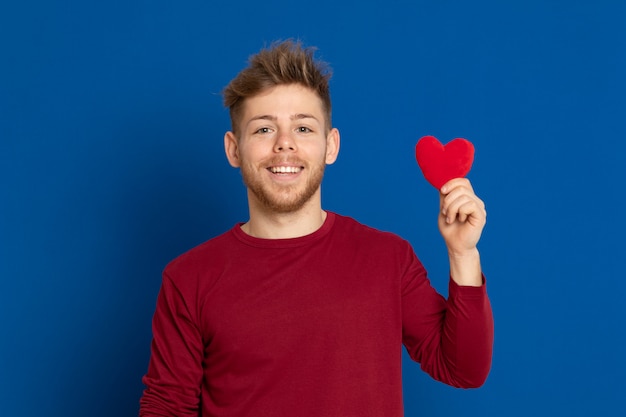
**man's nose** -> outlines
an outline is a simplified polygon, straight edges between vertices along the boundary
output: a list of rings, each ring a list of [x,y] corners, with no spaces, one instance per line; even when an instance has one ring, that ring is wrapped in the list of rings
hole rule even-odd
[[[289,131],[280,130],[276,139],[274,147],[275,152],[294,151],[297,149],[296,144],[294,139]]]

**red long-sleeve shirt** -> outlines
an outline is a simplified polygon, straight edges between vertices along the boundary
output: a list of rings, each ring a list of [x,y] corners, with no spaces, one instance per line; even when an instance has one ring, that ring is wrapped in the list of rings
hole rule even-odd
[[[401,349],[403,344],[413,359],[435,379],[457,387],[476,387],[483,383],[490,369],[493,337],[493,320],[485,287],[459,287],[451,279],[447,301],[431,287],[424,268],[407,242],[394,235],[364,226],[349,218],[329,213],[323,226],[311,235],[292,239],[267,240],[248,236],[238,226],[176,258],[165,270],[153,323],[152,354],[148,371],[143,380],[146,388],[141,401],[140,416],[233,416],[278,417],[335,416],[339,417],[402,416]]]

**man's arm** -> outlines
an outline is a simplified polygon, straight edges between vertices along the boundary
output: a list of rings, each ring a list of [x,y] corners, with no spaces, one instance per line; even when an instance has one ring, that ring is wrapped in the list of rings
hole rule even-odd
[[[449,259],[451,280],[448,301],[448,311],[444,333],[448,333],[448,341],[453,333],[452,340],[456,340],[460,343],[456,347],[455,360],[458,368],[467,370],[479,377],[475,381],[467,383],[469,387],[483,385],[491,366],[493,338],[493,319],[490,305],[486,292],[477,245],[486,222],[486,212],[484,202],[476,196],[469,180],[462,178],[451,180],[443,186],[440,192],[440,205],[441,209],[438,221],[440,231],[447,246]]]
[[[423,370],[438,380],[456,387],[473,388],[483,384],[490,370],[493,344],[493,318],[482,272],[477,244],[486,221],[486,213],[483,202],[475,195],[469,181],[465,179],[454,179],[443,186],[440,195],[439,228],[447,246],[450,263],[449,299],[436,302],[437,296],[432,288],[424,283],[417,285],[422,281],[416,273],[407,274],[410,278],[403,294],[403,311],[404,341],[410,356],[420,364]]]
[[[402,299],[403,342],[411,358],[420,364],[421,368],[435,379],[455,387],[464,388],[476,388],[484,383],[490,370],[493,344],[493,318],[485,285],[477,286],[459,286],[454,279],[449,279],[449,291],[447,300],[437,293],[421,270],[416,257],[413,264],[408,270],[404,281]]]
[[[188,305],[180,289],[176,287],[165,271],[153,320],[153,337],[150,362],[147,374],[142,378],[146,388],[140,401],[140,417],[165,416],[197,416],[198,412],[202,375],[203,344],[192,307]]]

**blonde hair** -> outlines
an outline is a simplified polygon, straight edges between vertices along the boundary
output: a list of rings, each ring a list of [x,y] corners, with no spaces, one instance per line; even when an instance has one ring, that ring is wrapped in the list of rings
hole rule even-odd
[[[332,73],[329,66],[324,62],[314,58],[315,47],[303,47],[300,41],[287,40],[274,43],[268,48],[263,49],[249,58],[249,65],[238,74],[223,90],[224,105],[229,108],[232,130],[237,135],[238,125],[241,120],[243,104],[246,98],[252,97],[269,88],[280,85],[299,84],[311,89],[318,95],[322,102],[327,129],[331,129],[331,103],[329,87],[329,83]]]

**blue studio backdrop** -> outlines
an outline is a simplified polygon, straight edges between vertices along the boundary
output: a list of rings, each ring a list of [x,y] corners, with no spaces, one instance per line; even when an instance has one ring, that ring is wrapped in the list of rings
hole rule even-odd
[[[151,340],[151,321],[163,267],[173,257],[248,218],[245,191],[238,172],[227,164],[221,139],[229,126],[228,114],[221,104],[220,91],[245,64],[248,56],[276,39],[295,38],[318,48],[317,56],[331,64],[334,124],[342,132],[342,149],[337,163],[327,169],[323,190],[323,206],[408,239],[428,269],[433,285],[446,295],[448,270],[445,248],[436,228],[438,193],[423,179],[414,159],[414,145],[422,135],[434,135],[444,142],[463,136],[476,144],[476,159],[469,176],[490,213],[480,247],[497,329],[492,371],[485,385],[477,390],[456,390],[431,380],[405,356],[404,375],[406,416],[626,416],[626,277],[624,273],[626,109],[626,2],[618,0],[577,1],[396,1],[241,2],[138,0],[96,2],[25,0],[0,4],[0,415],[10,417],[45,416],[136,416]]]

